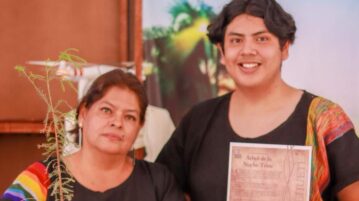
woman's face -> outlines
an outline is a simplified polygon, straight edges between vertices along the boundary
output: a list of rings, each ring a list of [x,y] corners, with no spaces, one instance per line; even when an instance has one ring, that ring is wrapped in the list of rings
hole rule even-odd
[[[140,109],[138,100],[135,93],[126,88],[113,87],[108,90],[106,94],[89,108],[81,108],[79,116],[79,124],[82,124],[83,132],[83,149],[94,149],[109,154],[115,154],[126,155],[131,148],[138,133],[141,127],[140,118]]]

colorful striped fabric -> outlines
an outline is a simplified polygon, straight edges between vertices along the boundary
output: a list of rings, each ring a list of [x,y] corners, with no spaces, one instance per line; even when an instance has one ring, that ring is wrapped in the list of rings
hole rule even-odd
[[[306,145],[309,145],[313,147],[312,159],[312,163],[311,194],[311,201],[322,201],[321,194],[326,187],[329,183],[330,179],[329,166],[327,158],[326,145],[330,145],[329,144],[342,136],[348,131],[353,128],[353,124],[348,117],[344,112],[341,107],[321,97],[317,97],[313,99],[309,109],[309,112],[307,122],[307,130]]]
[[[46,168],[46,166],[40,162],[36,162],[31,165],[19,175],[8,189],[4,193],[2,198],[6,200],[17,201],[45,201],[47,196],[48,187],[50,182]]]

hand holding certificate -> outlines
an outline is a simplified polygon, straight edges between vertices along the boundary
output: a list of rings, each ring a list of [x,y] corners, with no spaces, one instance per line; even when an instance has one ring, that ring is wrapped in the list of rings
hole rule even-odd
[[[308,201],[310,192],[311,154],[311,147],[305,146],[279,145],[240,143],[231,143],[230,148],[230,153],[228,177],[228,184],[227,201]]]

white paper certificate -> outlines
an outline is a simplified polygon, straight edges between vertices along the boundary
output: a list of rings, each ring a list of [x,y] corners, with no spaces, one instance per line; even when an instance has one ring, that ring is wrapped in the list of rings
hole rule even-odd
[[[242,143],[241,143],[231,143],[230,148],[227,195],[227,201],[309,201],[311,168],[311,156],[312,148],[308,146],[278,145]]]

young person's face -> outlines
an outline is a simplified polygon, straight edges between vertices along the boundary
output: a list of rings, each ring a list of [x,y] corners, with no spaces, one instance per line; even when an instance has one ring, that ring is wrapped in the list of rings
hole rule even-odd
[[[224,38],[224,50],[219,46],[221,53],[221,63],[226,66],[228,72],[234,80],[238,88],[239,87],[259,87],[268,86],[282,79],[280,74],[282,61],[288,57],[288,43],[281,48],[278,38],[268,31],[262,18],[252,16],[245,14],[241,14],[232,20],[230,24],[227,27]]]
[[[138,133],[141,127],[140,118],[140,109],[138,100],[135,93],[126,88],[111,87],[104,96],[93,104],[89,109],[83,108],[80,110],[79,121],[83,126],[83,149],[95,149],[104,153],[126,155],[131,148]]]

